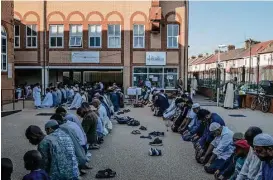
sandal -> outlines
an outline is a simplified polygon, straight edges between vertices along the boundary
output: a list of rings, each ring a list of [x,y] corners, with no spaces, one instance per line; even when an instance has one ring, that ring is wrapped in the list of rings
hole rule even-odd
[[[128,121],[127,125],[132,126],[139,126],[140,124],[140,122],[136,120],[130,120],[132,121]]]
[[[143,126],[142,126],[138,129],[143,130],[147,130],[147,128]]]
[[[106,170],[101,170],[97,172],[96,177],[97,178],[112,178],[116,176],[116,172],[111,170],[112,169],[104,169]]]
[[[130,133],[137,135],[135,134],[140,134],[142,133],[138,130],[134,130]]]

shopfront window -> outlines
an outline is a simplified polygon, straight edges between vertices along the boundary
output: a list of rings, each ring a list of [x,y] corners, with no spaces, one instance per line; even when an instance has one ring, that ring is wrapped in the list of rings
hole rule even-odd
[[[168,68],[162,67],[134,67],[133,72],[133,86],[139,86],[142,80],[144,83],[147,78],[150,80],[153,87],[168,89],[175,89],[176,84],[178,77],[178,69],[176,68],[166,67]]]

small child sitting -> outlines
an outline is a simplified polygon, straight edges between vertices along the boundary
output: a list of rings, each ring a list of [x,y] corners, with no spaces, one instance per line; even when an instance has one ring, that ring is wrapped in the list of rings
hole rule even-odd
[[[49,176],[48,175],[44,170],[40,169],[42,165],[42,157],[39,151],[35,150],[31,150],[31,151],[26,152],[24,156],[24,161],[25,167],[26,169],[31,171],[30,173],[24,176],[23,180],[50,180]]]
[[[1,179],[4,180],[11,180],[11,175],[13,171],[13,165],[12,161],[8,158],[1,158]]]

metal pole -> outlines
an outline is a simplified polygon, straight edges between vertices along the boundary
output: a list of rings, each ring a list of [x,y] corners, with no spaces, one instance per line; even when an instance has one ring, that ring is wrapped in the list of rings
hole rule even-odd
[[[13,93],[12,91],[13,95],[13,110],[15,110],[15,93],[12,89]]]
[[[250,84],[251,72],[251,63],[252,59],[251,55],[252,57],[251,51],[252,39],[249,39],[250,46],[249,49],[250,47],[250,52],[249,65],[249,80],[248,78],[249,82]]]
[[[216,80],[217,94],[217,108],[219,105],[219,91],[220,93],[219,84],[219,70],[220,56],[220,48],[219,46],[218,55],[218,60],[216,64],[216,69],[217,67],[216,72],[216,77],[217,75]]]
[[[259,81],[259,68],[260,58],[261,57],[257,56],[257,94],[259,94],[259,87],[258,89]]]

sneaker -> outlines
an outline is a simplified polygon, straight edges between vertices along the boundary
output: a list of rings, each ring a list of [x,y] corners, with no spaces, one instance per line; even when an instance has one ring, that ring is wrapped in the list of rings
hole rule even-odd
[[[143,130],[147,130],[147,128],[143,126],[142,126],[138,129]]]
[[[162,146],[163,144],[162,145],[162,140],[158,138],[155,138],[154,141],[149,143],[151,146]]]
[[[144,138],[151,139],[153,138],[149,135],[147,136],[140,136],[140,138]]]
[[[161,156],[162,155],[161,150],[159,150],[155,148],[150,148],[149,151],[149,155],[152,156]]]
[[[164,132],[158,132],[154,131],[154,132],[149,133],[149,135],[154,136],[160,136],[160,137],[164,136]]]

